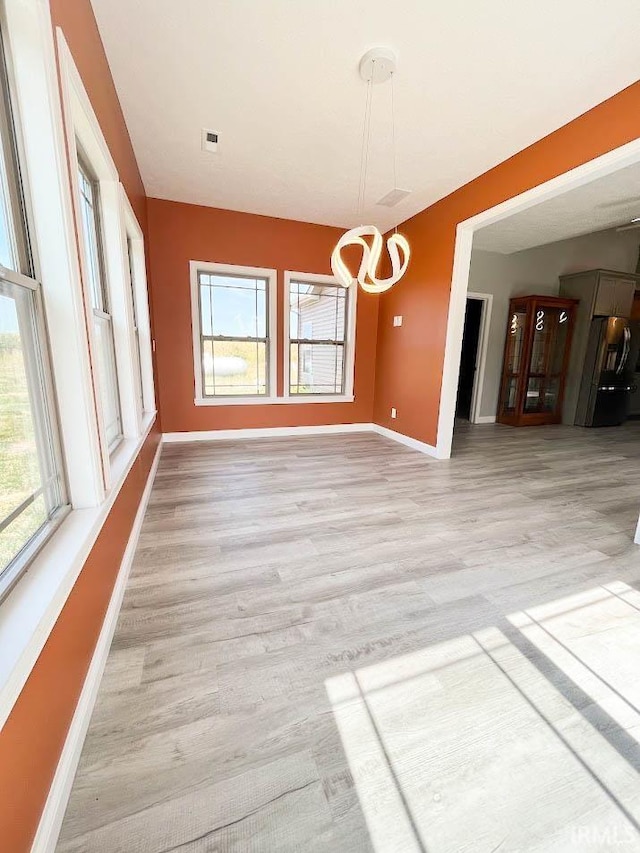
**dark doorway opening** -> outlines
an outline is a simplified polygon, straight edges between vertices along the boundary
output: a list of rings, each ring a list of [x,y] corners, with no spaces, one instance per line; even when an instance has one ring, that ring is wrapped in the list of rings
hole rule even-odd
[[[456,410],[456,417],[468,420],[470,419],[473,393],[478,357],[478,348],[482,318],[483,306],[483,301],[479,299],[467,298],[462,346]]]

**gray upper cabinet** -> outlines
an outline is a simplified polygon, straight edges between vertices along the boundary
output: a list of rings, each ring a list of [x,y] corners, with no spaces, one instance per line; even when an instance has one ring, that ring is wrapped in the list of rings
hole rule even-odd
[[[616,275],[608,273],[600,272],[597,279],[597,285],[595,289],[595,300],[593,310],[593,316],[613,316],[630,317],[637,282],[635,277],[624,277],[620,274]]]
[[[630,317],[631,313],[636,289],[638,282],[636,278],[629,279],[627,278],[618,278],[616,282],[615,311],[614,316]]]
[[[592,315],[614,316],[616,313],[616,300],[617,278],[603,275],[600,275],[595,290],[595,300]]]
[[[591,317],[596,316],[613,316],[630,317],[636,288],[640,286],[640,277],[634,274],[607,270],[598,269],[560,277],[560,295],[580,298],[586,313]]]

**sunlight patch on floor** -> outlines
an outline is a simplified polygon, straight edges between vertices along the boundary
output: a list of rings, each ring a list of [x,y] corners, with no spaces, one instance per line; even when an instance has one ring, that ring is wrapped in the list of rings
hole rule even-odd
[[[326,687],[374,847],[378,851],[426,851],[430,853],[532,851],[640,849],[640,593],[618,582],[508,616],[502,624],[326,680]]]

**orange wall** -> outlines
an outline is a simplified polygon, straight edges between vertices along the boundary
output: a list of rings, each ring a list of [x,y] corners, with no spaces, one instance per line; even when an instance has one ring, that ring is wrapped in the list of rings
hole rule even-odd
[[[0,735],[0,849],[9,853],[26,853],[30,848],[103,621],[121,561],[160,436],[157,424],[135,462],[62,612]],[[62,27],[126,190],[141,225],[146,229],[146,202],[142,183],[89,0],[51,0],[52,24]]]
[[[374,421],[432,445],[436,444],[438,414],[456,226],[462,221],[628,142],[640,136],[640,82],[626,89],[453,193],[403,224],[400,228],[412,244],[412,260],[406,277],[380,300],[374,412]],[[404,316],[403,327],[393,329],[392,318],[396,313]],[[398,418],[392,421],[389,416],[392,405],[398,409]]]
[[[278,388],[283,388],[282,349],[283,276],[285,270],[330,275],[330,254],[342,230],[323,226],[148,198],[148,211],[151,281],[155,328],[159,399],[163,430],[167,432],[364,422],[370,422],[372,416],[378,308],[377,298],[362,292],[358,294],[356,344],[355,401],[351,403],[292,404],[198,407],[194,406],[194,376],[192,344],[189,260],[196,260],[278,269],[278,354]]]

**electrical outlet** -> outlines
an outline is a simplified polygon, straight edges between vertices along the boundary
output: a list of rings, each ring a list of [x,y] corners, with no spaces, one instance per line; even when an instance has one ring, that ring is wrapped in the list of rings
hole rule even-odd
[[[393,325],[394,327],[398,327],[402,326],[403,319],[402,315],[397,315],[393,317]]]
[[[392,407],[391,410],[391,418],[393,419],[397,418],[397,409],[394,407]]]

